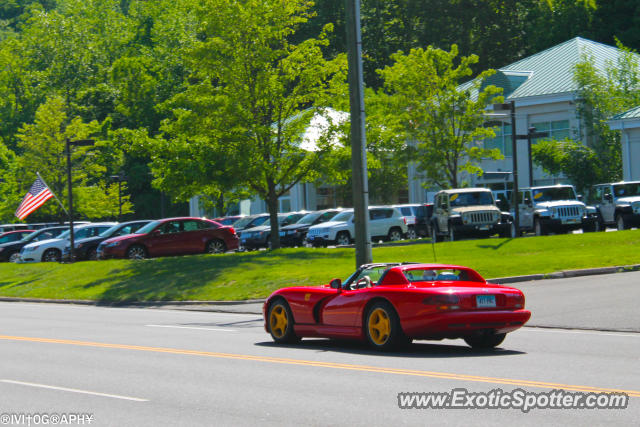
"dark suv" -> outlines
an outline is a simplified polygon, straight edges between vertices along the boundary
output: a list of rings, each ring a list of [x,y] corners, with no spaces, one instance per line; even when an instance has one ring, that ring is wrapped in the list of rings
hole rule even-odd
[[[392,206],[398,208],[407,221],[408,230],[407,233],[407,239],[415,239],[419,237],[430,237],[430,231],[429,222],[433,212],[433,204],[402,204]]]

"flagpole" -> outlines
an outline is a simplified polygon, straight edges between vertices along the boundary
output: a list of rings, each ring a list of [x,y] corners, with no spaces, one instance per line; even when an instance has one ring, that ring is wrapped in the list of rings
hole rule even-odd
[[[56,200],[67,215],[68,216],[69,214],[67,210],[62,204],[53,191],[51,191],[51,193],[55,199]],[[35,172],[38,177],[45,185],[50,191],[50,187],[48,185],[40,175],[39,172]]]

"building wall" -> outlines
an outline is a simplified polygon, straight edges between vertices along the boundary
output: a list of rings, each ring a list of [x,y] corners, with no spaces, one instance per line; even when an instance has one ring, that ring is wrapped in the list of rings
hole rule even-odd
[[[622,135],[622,149],[623,171],[623,179],[629,181],[636,181],[640,180],[640,154],[640,128],[624,129]]]

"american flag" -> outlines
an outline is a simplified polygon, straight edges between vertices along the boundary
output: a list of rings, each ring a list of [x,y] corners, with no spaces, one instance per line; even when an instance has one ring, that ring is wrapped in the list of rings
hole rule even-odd
[[[44,182],[38,177],[28,192],[15,212],[15,216],[21,220],[25,218],[41,206],[48,200],[53,197],[53,194]]]

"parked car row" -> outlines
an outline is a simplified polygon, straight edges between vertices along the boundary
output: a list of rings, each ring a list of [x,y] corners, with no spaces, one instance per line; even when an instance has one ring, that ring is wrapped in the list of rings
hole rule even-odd
[[[188,217],[131,221],[123,223],[77,223],[74,227],[74,260],[88,260],[118,258],[136,259],[160,256],[249,250],[271,247],[271,226],[269,213],[255,215],[218,218],[214,220]],[[436,193],[434,204],[411,204],[368,207],[370,238],[393,241],[408,238],[431,237],[436,241],[447,239],[451,241],[466,237],[516,236],[515,209],[505,206],[506,200],[496,200],[491,190],[483,188],[446,189]],[[602,231],[608,226],[615,226],[619,230],[640,226],[640,181],[597,184],[590,194],[590,206],[586,205],[571,185],[540,186],[520,189],[517,195],[517,203],[520,231],[544,235],[550,233],[564,233],[579,229],[585,232]],[[277,220],[282,247],[344,245],[353,243],[355,235],[354,209],[335,208],[311,212],[280,213]],[[68,225],[57,225],[39,229],[15,224],[4,224],[0,233],[0,262],[36,262],[69,260],[71,256]]]

